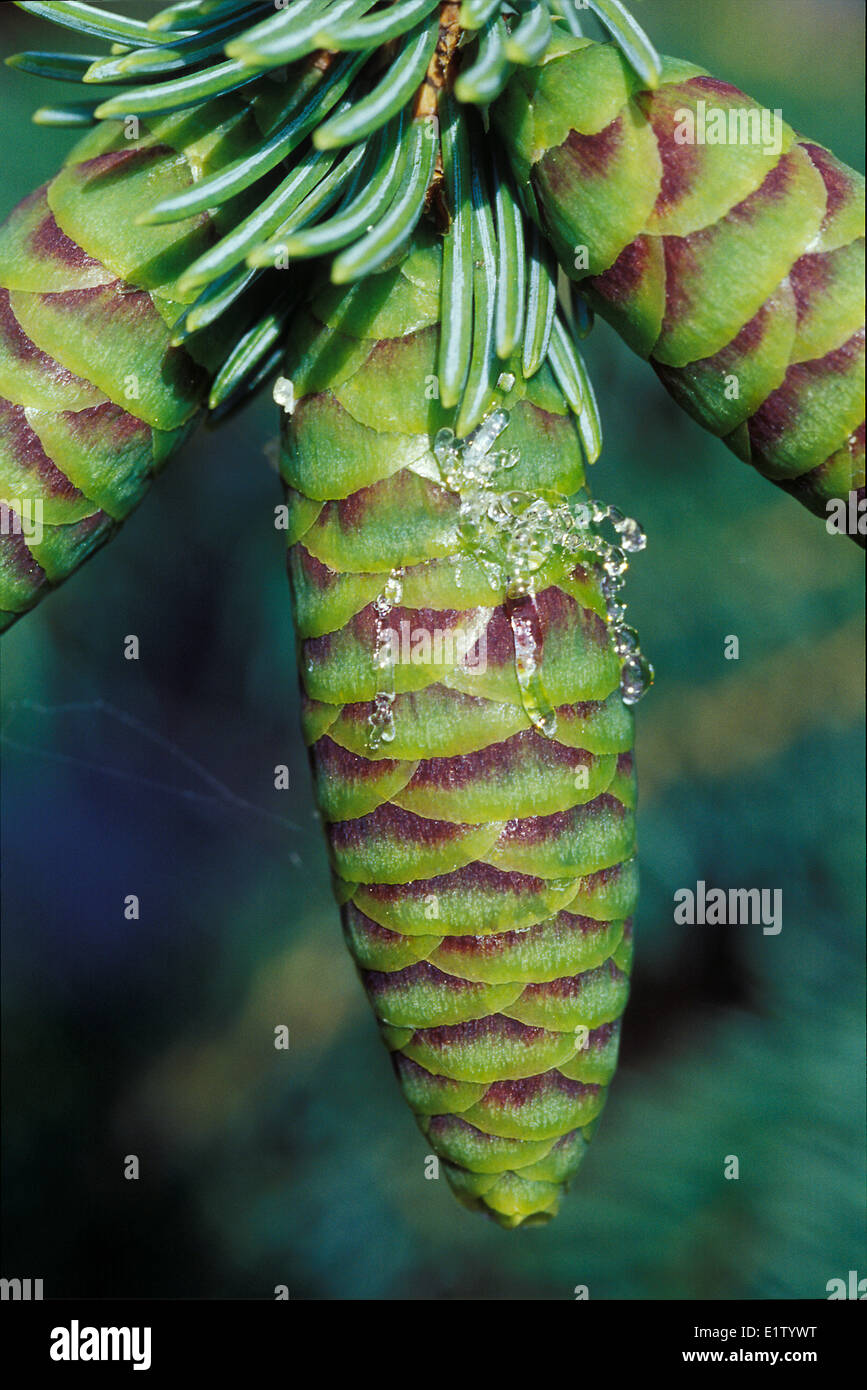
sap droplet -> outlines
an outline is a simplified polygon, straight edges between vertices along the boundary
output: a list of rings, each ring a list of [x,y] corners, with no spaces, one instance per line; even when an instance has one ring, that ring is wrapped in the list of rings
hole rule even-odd
[[[454,431],[445,427],[439,430],[435,438],[433,448],[436,459],[441,463],[447,459],[451,454],[456,452],[453,448],[455,438]]]
[[[368,720],[367,747],[374,752],[381,744],[393,741],[395,734],[393,711],[392,707],[395,699],[395,677],[396,645],[395,634],[387,628],[385,620],[396,605],[400,603],[402,596],[404,569],[394,567],[390,572],[382,591],[373,602],[375,617],[374,649],[372,655],[372,662],[377,675],[377,689],[372,710]]]
[[[604,568],[607,575],[616,576],[623,574],[628,567],[628,561],[625,555],[621,549],[617,547],[610,547],[607,555],[604,560]]]
[[[387,606],[387,610],[401,603],[403,589],[403,580],[404,572],[403,568],[393,568],[390,572],[382,593],[380,597]]]
[[[627,658],[623,665],[620,685],[622,697],[625,704],[632,705],[638,702],[653,683],[654,671],[649,661],[641,653],[637,652]]]
[[[395,694],[382,692],[376,695],[368,721],[367,745],[370,751],[376,751],[383,743],[387,744],[393,741],[396,733],[394,720],[393,707]]]
[[[624,626],[625,605],[618,596],[629,564],[628,553],[644,547],[645,537],[640,525],[617,508],[587,497],[553,500],[537,491],[513,489],[501,492],[503,472],[519,463],[518,450],[493,448],[511,419],[503,407],[495,407],[465,438],[457,438],[450,428],[439,430],[432,446],[443,484],[459,497],[459,525],[463,554],[472,557],[484,572],[493,591],[506,600],[514,637],[516,674],[524,707],[534,727],[551,737],[556,728],[556,715],[546,697],[542,681],[543,644],[540,619],[535,604],[535,588],[541,571],[556,553],[591,569],[601,586],[611,640],[624,665],[623,698],[632,704],[652,680],[652,669],[642,656],[633,629]],[[592,528],[607,520],[617,538],[617,544]],[[503,373],[498,384],[506,386]]]
[[[293,415],[296,403],[294,385],[291,379],[279,376],[274,384],[272,395],[275,403],[283,408],[285,413]]]
[[[601,557],[606,557],[610,549],[607,542],[601,537],[589,533],[586,537],[582,537],[579,549],[593,555],[597,555]]]
[[[638,650],[639,642],[638,634],[634,628],[624,624],[620,624],[612,629],[612,641],[616,654],[626,656]]]
[[[515,669],[524,709],[534,727],[549,738],[554,736],[557,726],[556,714],[545,693],[541,675],[542,651],[536,636],[535,626],[542,627],[534,595],[525,595],[518,603],[509,605],[509,616],[513,634],[515,653]]]
[[[620,544],[623,550],[632,553],[639,552],[645,548],[647,541],[646,534],[638,522],[631,518],[627,518],[622,525],[617,528],[620,536]]]

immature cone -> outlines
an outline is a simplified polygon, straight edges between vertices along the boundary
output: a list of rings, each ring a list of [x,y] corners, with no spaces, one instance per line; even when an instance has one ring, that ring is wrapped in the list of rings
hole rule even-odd
[[[401,1088],[459,1199],[509,1227],[550,1218],[583,1157],[615,1067],[631,957],[631,918],[637,895],[631,713],[621,697],[621,662],[613,647],[598,565],[576,562],[565,507],[585,483],[578,435],[547,366],[529,381],[502,382],[505,417],[493,410],[472,443],[437,434],[453,421],[435,398],[441,255],[435,238],[420,231],[406,259],[355,288],[325,287],[296,321],[277,398],[284,402],[282,468],[289,502],[289,559],[303,693],[303,721],[347,939],[392,1057]]]
[[[563,266],[592,304],[653,367],[676,401],[737,454],[824,517],[828,503],[864,486],[864,179],[820,146],[803,139],[741,92],[689,63],[666,57],[658,90],[647,90],[614,46],[561,36],[537,69],[519,69],[493,113],[520,180],[531,187],[542,221]]]
[[[171,330],[186,308],[174,281],[211,242],[227,210],[161,226],[136,226],[135,215],[235,156],[257,130],[244,104],[228,99],[145,122],[134,134],[119,122],[102,122],[77,143],[58,175],[19,204],[0,229],[0,629],[5,628],[63,580],[109,538],[142,497],[151,480],[194,425],[220,357],[216,332],[199,333],[182,347],[170,347]]]

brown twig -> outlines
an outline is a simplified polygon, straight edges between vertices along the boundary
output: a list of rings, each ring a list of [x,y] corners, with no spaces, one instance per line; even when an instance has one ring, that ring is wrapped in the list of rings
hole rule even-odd
[[[449,0],[441,6],[438,40],[424,79],[417,93],[413,108],[413,119],[438,119],[440,93],[453,84],[458,66],[458,49],[462,30],[459,23],[460,3]],[[443,169],[441,153],[438,149],[434,171],[426,197],[425,208],[435,219],[440,230],[446,231],[451,218],[443,194]]]
[[[457,50],[461,32],[459,21],[460,3],[450,1],[441,5],[439,36],[424,79],[416,96],[412,116],[417,119],[437,115],[439,93],[454,80]]]

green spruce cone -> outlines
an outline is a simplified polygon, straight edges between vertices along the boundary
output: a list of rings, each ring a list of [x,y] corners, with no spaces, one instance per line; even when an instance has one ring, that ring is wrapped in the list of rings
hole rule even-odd
[[[171,333],[193,296],[179,296],[175,282],[186,267],[210,245],[222,222],[238,212],[237,200],[219,211],[160,226],[136,226],[136,214],[233,158],[258,135],[248,106],[233,97],[225,99],[145,122],[133,129],[112,120],[100,123],[77,143],[58,175],[17,206],[0,230],[0,629],[5,628],[59,584],[113,534],[198,419],[221,354],[222,328],[198,333],[180,346],[170,346]]]
[[[436,400],[441,255],[439,239],[421,228],[403,260],[356,287],[322,286],[296,320],[276,398],[284,404],[282,470],[288,498],[289,562],[303,694],[303,721],[346,937],[407,1100],[460,1201],[508,1227],[549,1219],[584,1156],[616,1065],[620,1020],[627,999],[636,897],[632,702],[641,691],[641,658],[622,659],[607,614],[626,556],[571,523],[586,496],[579,434],[547,364],[526,382],[512,361],[497,404],[464,442],[451,436],[455,415]],[[612,511],[622,545],[638,550],[635,523]]]
[[[530,188],[541,221],[567,274],[579,282],[587,299],[655,370],[676,401],[739,456],[819,515],[864,485],[864,179],[820,146],[801,138],[744,94],[683,60],[665,58],[659,88],[649,91],[613,45],[560,36],[537,68],[518,71],[493,111],[522,186]]]

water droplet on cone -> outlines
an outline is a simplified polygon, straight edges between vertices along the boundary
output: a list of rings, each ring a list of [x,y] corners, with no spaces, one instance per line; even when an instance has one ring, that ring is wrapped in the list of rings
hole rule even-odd
[[[653,681],[654,675],[653,667],[644,656],[637,652],[627,658],[622,668],[620,685],[622,697],[625,704],[632,705],[638,702],[649,688]]]

